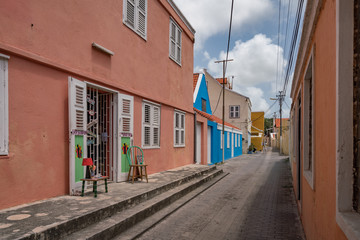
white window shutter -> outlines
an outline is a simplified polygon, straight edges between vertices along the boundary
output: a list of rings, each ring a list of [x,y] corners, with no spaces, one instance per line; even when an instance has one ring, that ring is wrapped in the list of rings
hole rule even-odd
[[[120,128],[120,132],[123,133],[133,133],[133,96],[123,95],[124,94],[120,94],[118,95],[120,110],[119,109],[121,121]]]
[[[146,15],[147,5],[146,6],[147,2],[146,0],[138,0],[137,11],[137,19],[138,23],[137,28],[138,32],[145,37],[146,36],[146,32],[147,26],[146,27],[147,22],[146,19],[147,19]]]
[[[85,131],[86,131],[86,83],[80,81],[70,77],[69,82],[70,90],[69,99],[70,121],[70,131],[74,130]]]
[[[126,0],[126,6],[124,8],[124,14],[125,22],[129,24],[131,27],[135,28],[135,1],[133,0]]]
[[[0,57],[0,155],[7,155],[9,151],[8,147],[9,143],[9,129],[8,124],[9,126],[8,115],[8,59]]]

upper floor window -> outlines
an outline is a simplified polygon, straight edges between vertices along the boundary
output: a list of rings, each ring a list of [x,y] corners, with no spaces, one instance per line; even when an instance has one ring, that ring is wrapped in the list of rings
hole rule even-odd
[[[185,113],[179,111],[175,111],[174,114],[174,146],[177,147],[181,147],[185,146]]]
[[[170,41],[169,52],[170,58],[172,59],[180,65],[181,65],[181,36],[182,32],[181,28],[177,25],[173,19],[170,19],[170,38],[169,43]]]
[[[206,112],[206,100],[205,99],[201,99],[202,101],[202,111],[205,112]]]
[[[160,147],[160,105],[154,104],[146,101],[143,102],[143,106],[142,131],[142,147],[145,148],[156,148]]]
[[[146,39],[147,31],[147,0],[124,0],[123,15],[123,21],[127,26],[133,30],[138,34],[145,39]]]
[[[229,106],[230,110],[230,112],[229,110],[230,116],[228,117],[233,118],[240,118],[240,106],[238,105],[232,105],[234,106]]]
[[[8,61],[9,57],[5,55],[0,54],[0,155],[7,155],[8,153],[9,130],[8,125],[9,124],[8,117]]]

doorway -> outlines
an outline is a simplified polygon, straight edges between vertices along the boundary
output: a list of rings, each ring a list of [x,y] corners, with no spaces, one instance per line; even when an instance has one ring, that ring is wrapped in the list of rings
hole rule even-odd
[[[202,127],[201,123],[197,122],[196,125],[196,164],[200,164],[201,162],[201,151],[202,147],[201,138],[201,127]]]

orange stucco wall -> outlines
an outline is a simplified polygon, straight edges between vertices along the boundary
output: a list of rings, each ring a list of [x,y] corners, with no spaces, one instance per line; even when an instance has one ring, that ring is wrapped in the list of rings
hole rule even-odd
[[[301,174],[301,201],[298,202],[302,221],[307,239],[347,239],[336,223],[336,141],[336,121],[336,46],[336,5],[335,1],[325,1],[322,8],[312,41],[311,46],[315,49],[313,61],[315,70],[314,95],[314,139],[315,145],[313,154],[315,163],[314,186],[314,191],[310,186],[306,178]],[[304,92],[299,89],[304,89],[303,81],[305,68],[300,76],[300,84],[296,91],[298,92],[293,99],[298,99],[298,93],[304,100]],[[296,190],[297,182],[297,169],[296,162],[293,162],[294,189]],[[310,50],[308,50],[306,59],[310,59]],[[303,158],[301,160],[301,172],[304,165]],[[303,155],[303,143],[301,143],[301,150]],[[302,139],[309,136],[302,134]],[[304,116],[304,110],[302,107],[302,116]]]
[[[122,23],[123,1],[107,1],[106,3],[90,0],[83,4],[69,0],[61,1],[48,1],[42,0],[35,3],[24,0],[18,1],[1,1],[0,6],[0,53],[10,56],[9,65],[9,156],[0,156],[0,174],[4,177],[0,184],[3,193],[0,199],[0,209],[24,203],[69,193],[68,77],[72,76],[79,80],[92,82],[134,96],[134,144],[141,146],[142,102],[145,99],[161,104],[161,113],[160,148],[144,150],[145,157],[151,173],[193,163],[194,120],[192,102],[193,47],[194,37],[190,31],[175,13],[165,0],[148,1],[147,32],[147,41],[142,38]],[[169,24],[170,14],[183,29],[182,40],[182,61],[180,66],[169,58]],[[174,148],[174,108],[186,112],[185,139],[186,147]],[[115,52],[114,56],[109,56],[91,47],[93,41]]]

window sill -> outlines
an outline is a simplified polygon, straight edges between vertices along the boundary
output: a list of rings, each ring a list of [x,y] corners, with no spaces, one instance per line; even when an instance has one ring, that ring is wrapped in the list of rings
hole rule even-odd
[[[142,146],[142,149],[160,149],[160,146]]]
[[[14,156],[14,154],[12,153],[8,153],[7,155],[3,154],[5,155],[0,155],[0,160],[8,160]]]
[[[182,67],[181,62],[180,63],[171,56],[168,57],[174,62],[181,67],[181,65]]]
[[[174,148],[185,148],[185,145],[174,145]]]
[[[144,40],[145,40],[146,43],[147,39],[147,36],[146,35],[144,36],[141,34],[130,25],[127,23],[125,22],[127,21],[123,21],[123,24],[127,27],[134,32]]]
[[[336,217],[336,221],[345,234],[346,236],[349,240],[356,239],[360,239],[360,214],[357,213],[352,211],[348,211],[350,212],[337,212]]]
[[[313,176],[313,172],[308,170],[304,170],[303,173],[303,175],[310,186],[312,190],[316,190],[314,188]]]

